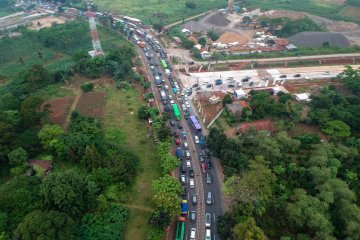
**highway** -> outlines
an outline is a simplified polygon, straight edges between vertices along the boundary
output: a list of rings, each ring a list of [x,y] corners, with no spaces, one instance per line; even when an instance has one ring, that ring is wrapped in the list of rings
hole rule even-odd
[[[205,157],[206,166],[204,171],[198,156],[205,150],[200,144],[195,142],[195,135],[200,139],[206,138],[201,132],[196,133],[190,119],[186,119],[184,113],[182,106],[186,102],[187,98],[183,88],[173,75],[168,77],[161,65],[161,60],[167,59],[166,55],[158,42],[146,41],[144,37],[138,35],[134,40],[134,35],[129,39],[136,47],[142,60],[147,75],[151,84],[151,88],[156,99],[156,104],[160,111],[171,111],[172,115],[171,120],[174,121],[174,127],[169,123],[172,133],[177,132],[180,137],[174,137],[173,151],[175,152],[176,148],[181,148],[183,153],[181,164],[186,165],[186,161],[190,160],[191,167],[186,167],[183,173],[179,167],[175,175],[180,179],[181,175],[185,175],[185,182],[182,186],[186,188],[186,195],[181,197],[181,199],[186,199],[188,203],[188,213],[186,217],[185,234],[184,239],[190,240],[190,233],[192,228],[196,228],[196,239],[205,239],[206,229],[210,229],[211,235],[211,239],[219,239],[216,233],[216,221],[219,215],[223,214],[221,195],[220,182],[218,176],[218,171],[215,167],[215,160],[210,157]],[[170,106],[170,100],[178,105],[181,110],[181,121],[176,120]],[[205,217],[207,213],[211,220],[210,227],[205,228]],[[189,115],[195,115],[194,110],[191,105],[185,108]],[[211,205],[206,203],[208,192],[211,192],[213,196]],[[196,212],[196,219],[194,222],[190,221],[190,215],[192,211]],[[189,158],[185,157],[185,151],[188,149],[183,146],[186,141],[190,154]],[[136,44],[139,40],[146,42],[144,48],[141,48]],[[160,91],[165,91],[167,98],[165,101],[161,99]],[[161,84],[156,84],[155,80],[158,75],[163,80]],[[192,202],[192,196],[197,195],[197,202],[195,206]],[[175,95],[172,89],[175,83],[179,90]],[[194,188],[190,188],[190,179],[194,179],[195,184]],[[211,183],[206,183],[206,177],[208,173],[211,178]],[[190,177],[190,169],[194,169],[194,177]],[[175,145],[175,139],[179,139],[179,145]],[[167,60],[168,68],[172,69],[169,63]],[[211,168],[209,168],[208,160],[211,162]],[[155,40],[153,35],[151,39]],[[144,32],[146,30],[140,29]]]

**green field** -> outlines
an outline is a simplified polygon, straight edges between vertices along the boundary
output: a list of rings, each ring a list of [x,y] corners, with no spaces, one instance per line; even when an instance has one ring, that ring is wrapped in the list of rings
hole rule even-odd
[[[347,6],[340,2],[335,0],[325,1],[303,0],[300,1],[296,0],[250,0],[252,1],[247,1],[246,6],[252,8],[260,8],[263,10],[269,10],[273,9],[280,10],[284,10],[301,11],[309,13],[315,15],[333,19],[340,19],[344,17],[349,20],[358,21],[360,20],[360,16],[351,15],[347,15],[341,14],[341,10],[348,7],[351,9],[355,7],[351,6]]]
[[[199,13],[204,12],[211,9],[218,8],[222,8],[226,6],[227,0],[196,0],[190,1],[196,3],[196,8],[194,9],[187,8],[184,4],[190,0],[130,0],[94,0],[93,2],[97,4],[98,8],[102,11],[109,11],[120,14],[127,15],[141,19],[146,24],[156,23],[160,22],[164,24],[171,23],[184,18],[195,15]]]
[[[160,176],[161,170],[159,164],[159,160],[156,155],[155,150],[156,147],[150,136],[145,122],[137,118],[137,109],[142,105],[138,92],[132,88],[125,90],[118,90],[112,88],[107,90],[107,99],[105,119],[105,131],[111,131],[114,129],[118,129],[123,132],[125,136],[126,146],[139,156],[140,160],[140,164],[139,171],[134,184],[130,189],[126,197],[119,197],[121,203],[128,207],[130,212],[125,235],[125,239],[137,240],[141,240],[145,239],[145,235],[148,228],[148,221],[152,207],[152,195],[151,182]]]
[[[39,32],[27,31],[22,36],[0,40],[0,71],[1,75],[5,75],[8,79],[13,79],[21,71],[35,64],[42,64],[48,69],[52,71],[62,69],[72,63],[72,55],[80,51],[88,51],[92,48],[88,22],[72,22],[54,27],[50,29],[44,29]],[[99,34],[102,45],[105,52],[121,45],[127,43],[115,33],[109,31],[104,28],[99,28]],[[45,39],[56,39],[63,36],[64,49],[60,46],[54,45],[48,46]],[[38,56],[42,53],[42,58]]]

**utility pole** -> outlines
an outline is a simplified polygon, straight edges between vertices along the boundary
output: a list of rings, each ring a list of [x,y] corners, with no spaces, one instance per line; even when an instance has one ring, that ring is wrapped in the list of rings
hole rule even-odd
[[[87,0],[87,15],[89,23],[93,49],[92,51],[89,51],[89,55],[93,57],[100,56],[104,56],[104,53],[101,46],[97,29],[95,17],[96,15],[93,11],[93,6],[92,8],[93,2],[92,4],[91,0]]]

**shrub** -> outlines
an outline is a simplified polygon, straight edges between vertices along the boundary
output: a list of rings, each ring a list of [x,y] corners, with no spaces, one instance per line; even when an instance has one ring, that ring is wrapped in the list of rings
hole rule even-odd
[[[186,2],[185,5],[187,8],[194,9],[196,8],[196,4],[193,2]]]
[[[80,85],[81,90],[84,92],[88,92],[93,91],[94,87],[94,84],[91,82],[87,83],[85,83]]]

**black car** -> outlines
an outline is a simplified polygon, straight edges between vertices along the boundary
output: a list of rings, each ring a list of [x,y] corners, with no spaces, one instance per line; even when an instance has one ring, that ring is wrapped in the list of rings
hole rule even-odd
[[[190,177],[194,177],[194,169],[192,168],[190,168],[189,173]]]
[[[210,159],[207,161],[207,168],[210,169],[211,169],[212,163]]]
[[[181,170],[184,174],[185,173],[187,168],[185,164],[181,164]]]
[[[183,129],[183,127],[181,123],[179,123],[178,126],[179,129]]]
[[[300,77],[302,75],[300,74],[295,74],[294,77]]]
[[[186,196],[187,190],[185,186],[183,188],[182,195],[185,196]]]
[[[200,85],[197,83],[196,83],[192,85],[192,88],[196,88]]]
[[[242,81],[243,82],[247,82],[251,79],[249,78],[245,77],[247,78],[243,78]]]
[[[288,76],[286,75],[280,75],[279,78],[286,78]]]

